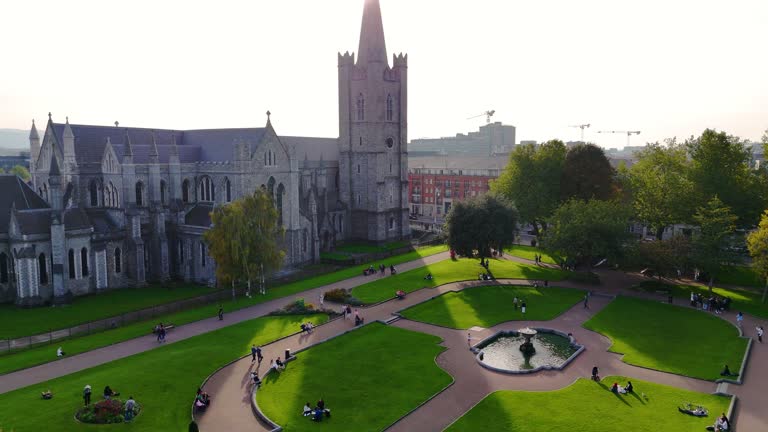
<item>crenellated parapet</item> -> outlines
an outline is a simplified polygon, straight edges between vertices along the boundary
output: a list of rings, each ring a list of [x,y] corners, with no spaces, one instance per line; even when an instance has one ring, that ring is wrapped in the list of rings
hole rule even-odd
[[[350,53],[347,50],[344,54],[338,53],[338,65],[339,67],[344,66],[353,66],[355,63],[355,55],[354,53]]]

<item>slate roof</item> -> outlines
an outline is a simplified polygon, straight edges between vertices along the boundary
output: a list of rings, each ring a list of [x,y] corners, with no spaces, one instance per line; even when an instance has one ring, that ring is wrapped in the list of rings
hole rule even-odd
[[[210,227],[211,223],[210,213],[214,210],[212,204],[204,203],[199,203],[194,206],[185,216],[185,224],[194,226],[205,227]]]
[[[184,146],[200,147],[200,161],[232,161],[234,158],[234,144],[235,140],[243,140],[252,143],[251,151],[253,151],[265,133],[266,128],[239,128],[235,129],[225,129],[193,130],[184,132],[183,141]]]
[[[65,211],[64,219],[65,225],[65,229],[68,230],[87,229],[92,227],[92,224],[88,215],[82,208],[71,208],[66,210]]]
[[[338,140],[334,138],[300,137],[290,136],[281,136],[280,139],[287,147],[296,147],[296,157],[300,162],[305,160],[314,161],[324,160],[325,161],[338,161],[339,155]]]
[[[41,234],[50,234],[51,218],[51,209],[43,209],[41,210],[36,210],[20,211],[16,213],[18,223],[22,233],[26,235]],[[5,229],[7,232],[7,227]]]
[[[95,232],[101,234],[108,234],[113,233],[121,228],[113,222],[106,212],[100,209],[88,209],[86,212],[88,217]]]
[[[49,209],[48,204],[41,198],[25,183],[18,177],[14,175],[4,174],[0,176],[0,205],[0,233],[7,233],[8,227],[10,220],[10,213],[13,206],[18,210],[41,209]]]

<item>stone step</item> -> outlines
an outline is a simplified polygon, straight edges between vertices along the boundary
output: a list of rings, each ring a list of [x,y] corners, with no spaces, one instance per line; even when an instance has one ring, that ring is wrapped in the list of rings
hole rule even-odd
[[[385,325],[389,325],[401,319],[401,317],[397,315],[394,315],[384,321]]]
[[[728,387],[729,383],[725,382],[720,382],[717,386],[715,394],[721,394],[725,395],[729,394],[728,391]]]

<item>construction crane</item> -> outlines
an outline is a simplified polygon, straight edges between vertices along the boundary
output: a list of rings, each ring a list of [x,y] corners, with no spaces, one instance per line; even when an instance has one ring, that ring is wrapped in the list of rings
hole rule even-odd
[[[642,132],[640,131],[598,131],[598,133],[622,134],[627,134],[627,144],[625,145],[629,146],[630,144],[630,137],[633,135],[638,135]]]
[[[584,130],[585,128],[589,128],[592,125],[590,124],[582,124],[578,125],[571,125],[568,127],[575,128],[580,128],[581,130],[581,140],[583,143],[584,139]]]
[[[486,116],[486,123],[490,125],[491,119],[491,117],[495,114],[495,110],[488,110],[481,114],[468,118],[467,120],[476,118]]]

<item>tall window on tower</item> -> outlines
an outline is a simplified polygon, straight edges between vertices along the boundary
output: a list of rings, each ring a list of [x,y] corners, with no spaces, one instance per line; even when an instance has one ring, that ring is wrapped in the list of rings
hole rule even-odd
[[[357,101],[357,120],[360,121],[364,121],[365,119],[365,101],[364,97],[362,93],[361,92],[358,96]]]
[[[393,99],[391,95],[387,95],[386,110],[386,120],[388,121],[392,121],[393,119]]]

